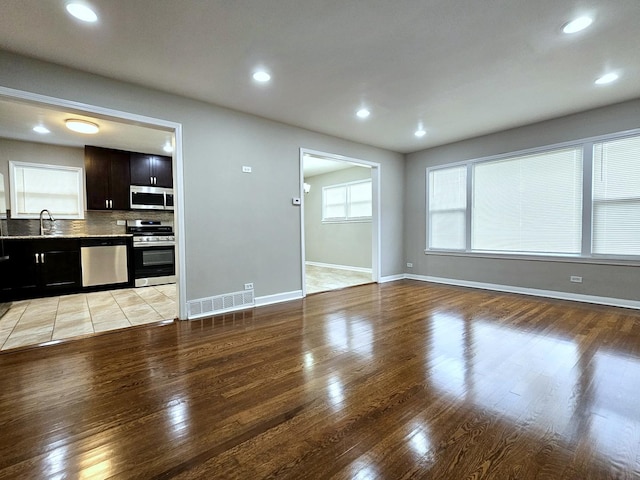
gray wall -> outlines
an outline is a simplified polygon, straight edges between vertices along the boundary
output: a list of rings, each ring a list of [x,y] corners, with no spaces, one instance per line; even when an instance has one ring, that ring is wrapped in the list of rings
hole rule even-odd
[[[425,254],[426,242],[426,208],[425,203],[427,167],[483,157],[610,133],[640,128],[640,99],[619,104],[439,147],[409,154],[406,159],[405,184],[405,261],[413,263],[414,267],[405,269],[408,273],[453,279],[471,281],[635,300],[640,300],[640,267],[600,265],[578,263],[485,258]],[[570,275],[583,276],[583,284],[569,283]]]
[[[372,264],[372,222],[334,223],[322,223],[322,187],[332,185],[371,178],[371,169],[364,167],[351,168],[305,178],[305,182],[311,185],[310,193],[304,195],[305,223],[305,255],[307,261],[348,266],[371,268]]]
[[[9,179],[9,161],[16,161],[33,163],[57,165],[84,168],[84,150],[80,148],[66,147],[0,138],[0,171],[4,176],[7,205],[7,209],[11,209],[10,202]],[[85,195],[85,206],[86,204],[86,193]]]
[[[7,87],[182,123],[183,130],[185,242],[186,254],[186,298],[193,299],[241,290],[246,282],[254,282],[256,297],[301,289],[301,228],[299,207],[293,206],[290,200],[300,192],[299,151],[301,147],[381,163],[381,276],[403,273],[402,251],[404,159],[403,155],[290,126],[181,97],[0,51],[0,85]],[[242,165],[252,165],[253,174],[242,174]]]

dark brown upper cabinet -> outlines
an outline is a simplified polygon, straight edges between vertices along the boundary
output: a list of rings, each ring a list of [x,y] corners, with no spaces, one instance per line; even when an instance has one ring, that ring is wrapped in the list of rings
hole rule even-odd
[[[130,176],[132,185],[165,187],[168,188],[173,188],[172,167],[172,158],[170,157],[146,154],[138,153],[131,153],[130,160]]]
[[[85,170],[86,178],[87,210],[130,210],[129,192],[130,183],[130,152],[91,146],[85,146]]]

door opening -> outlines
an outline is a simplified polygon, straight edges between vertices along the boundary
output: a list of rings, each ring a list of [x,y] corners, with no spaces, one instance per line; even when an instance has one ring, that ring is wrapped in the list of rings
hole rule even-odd
[[[366,161],[323,152],[301,149],[300,154],[301,189],[302,205],[301,211],[302,273],[303,295],[337,289],[360,284],[377,282],[379,277],[379,164]]]

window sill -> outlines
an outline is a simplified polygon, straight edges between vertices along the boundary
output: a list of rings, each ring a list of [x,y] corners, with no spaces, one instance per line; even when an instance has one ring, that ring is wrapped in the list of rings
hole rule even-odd
[[[592,264],[619,266],[640,266],[640,258],[623,258],[595,257],[567,256],[543,254],[539,255],[533,254],[509,254],[482,252],[470,252],[437,250],[424,250],[425,255],[447,256],[477,258],[482,258],[507,260],[535,261],[569,263]]]
[[[359,223],[371,223],[371,218],[366,218],[368,219],[351,219],[345,220],[347,219],[333,220],[322,220],[321,224],[338,224]]]

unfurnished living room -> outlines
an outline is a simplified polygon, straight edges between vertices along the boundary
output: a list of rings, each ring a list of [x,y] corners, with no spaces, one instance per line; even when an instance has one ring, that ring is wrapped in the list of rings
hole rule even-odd
[[[318,1],[127,0],[1,0],[0,15],[0,479],[228,479],[640,479],[640,3],[636,0],[479,1],[475,0]]]

